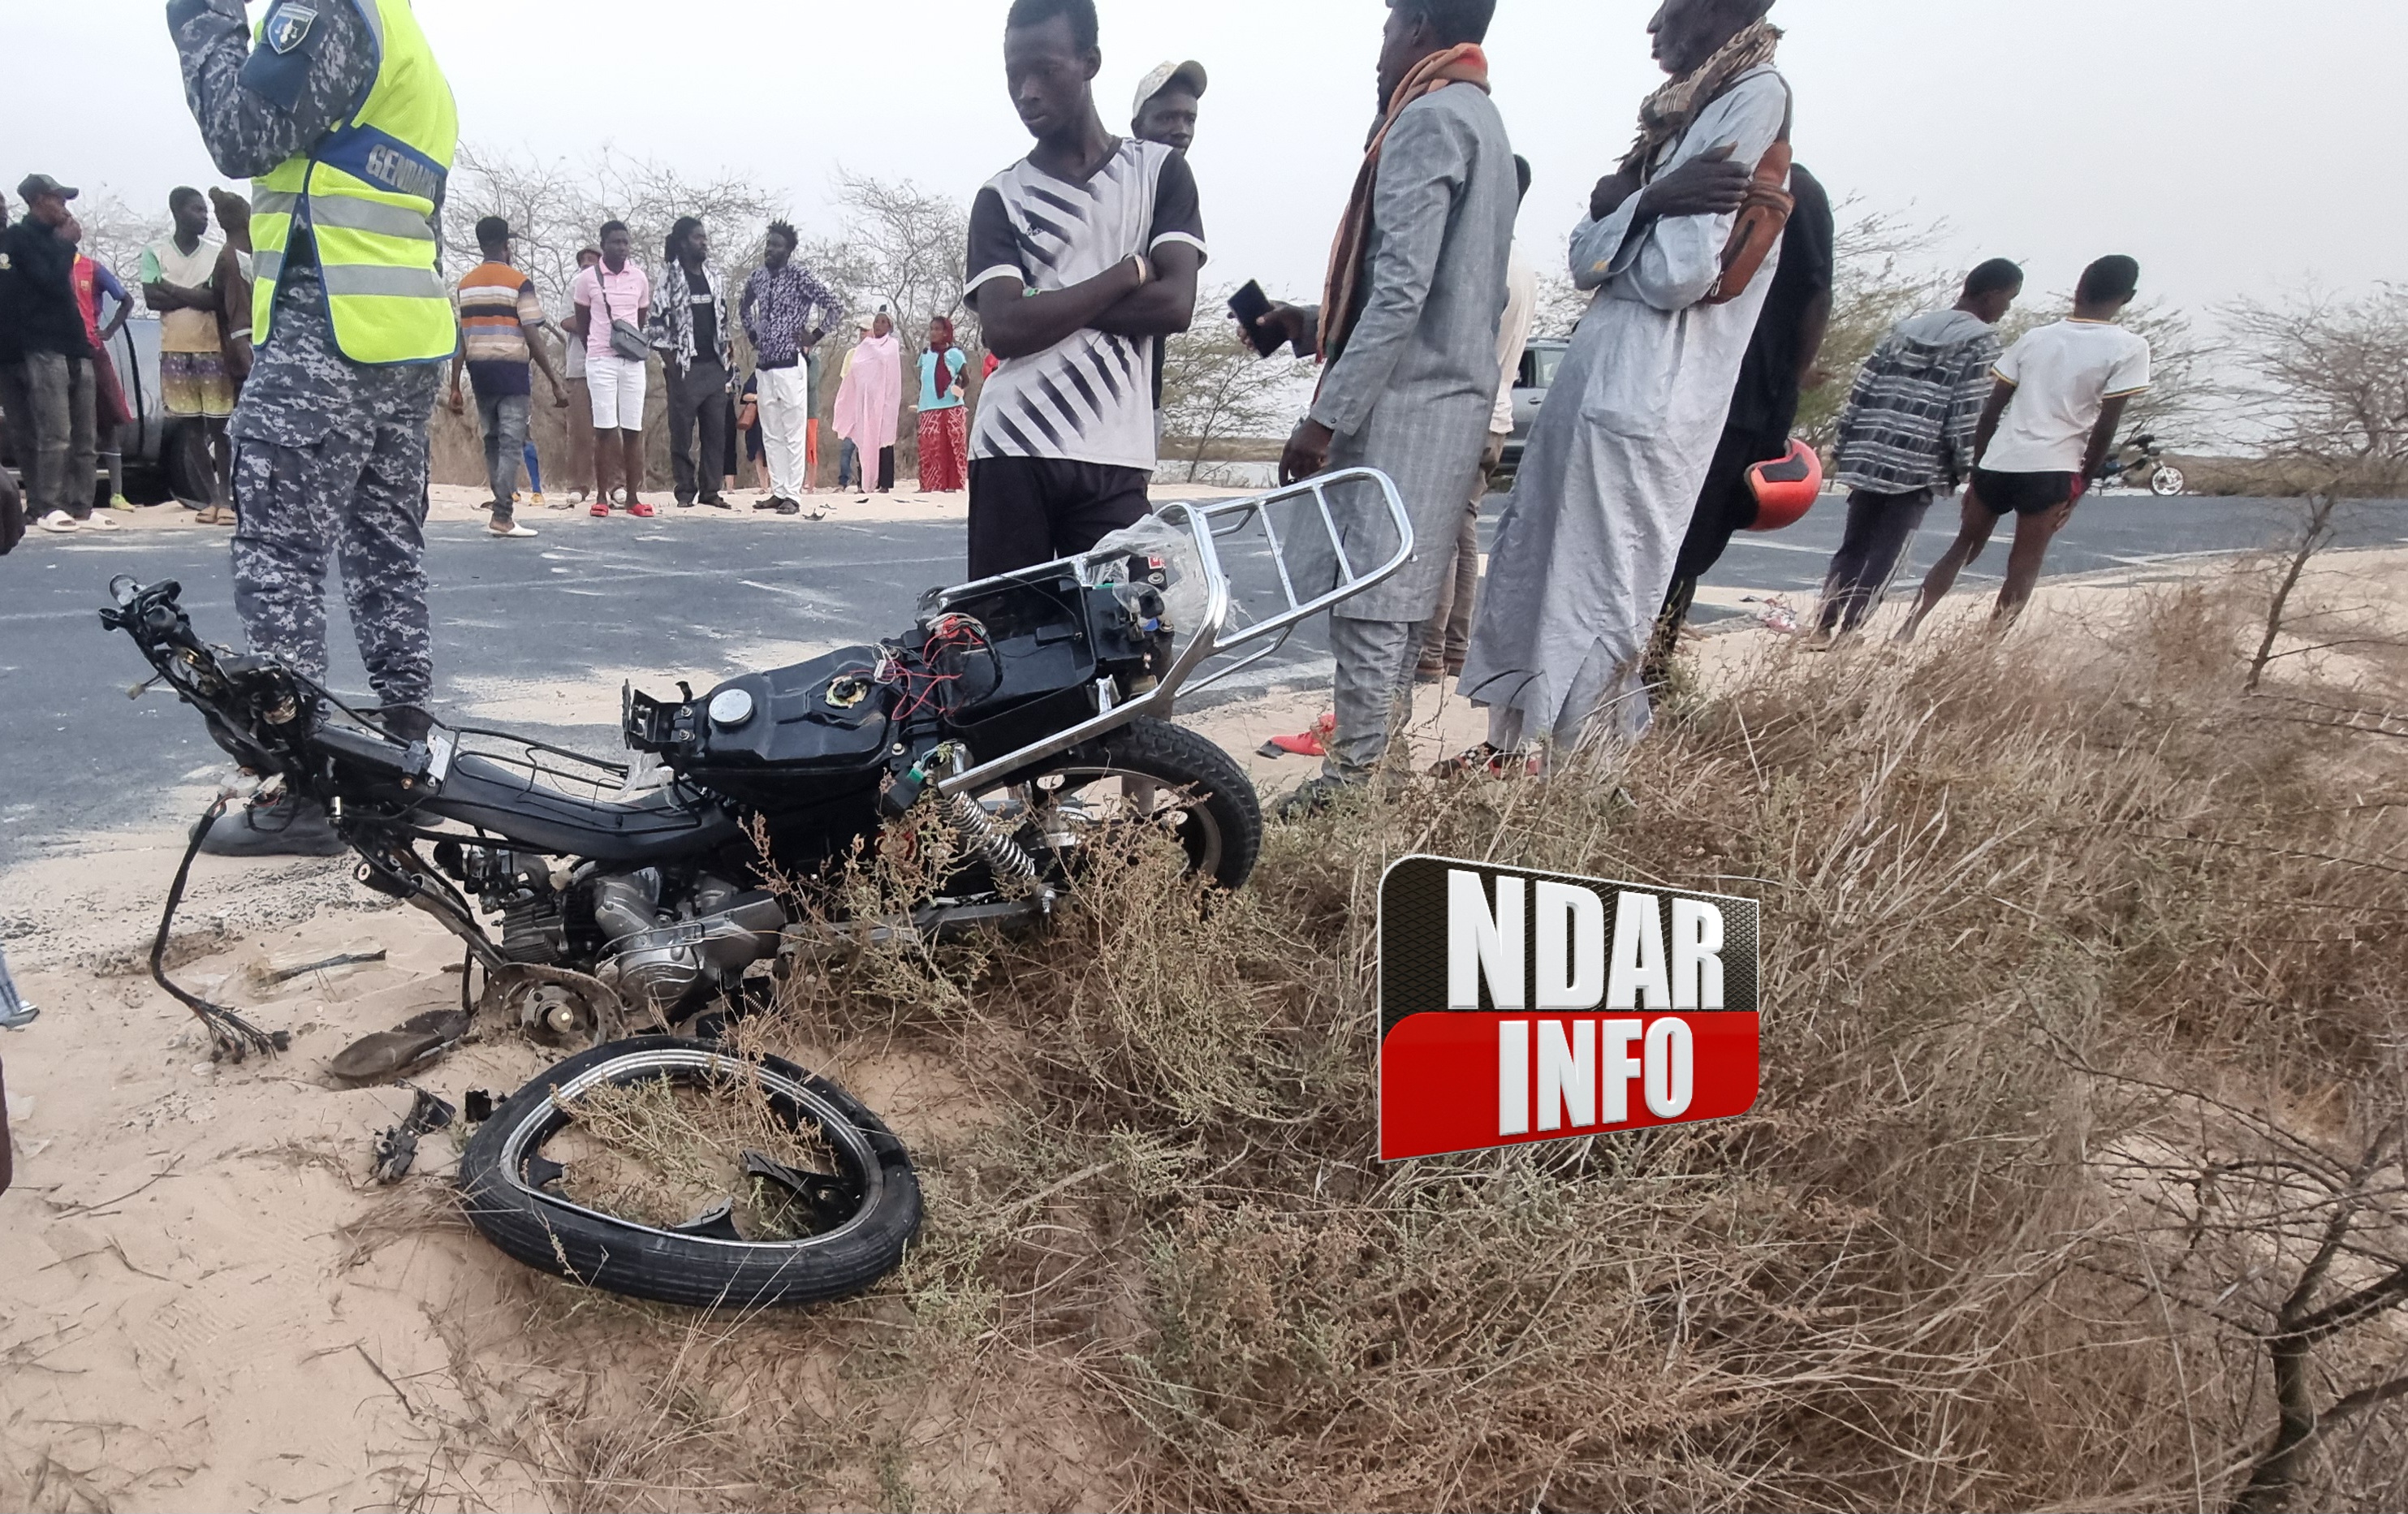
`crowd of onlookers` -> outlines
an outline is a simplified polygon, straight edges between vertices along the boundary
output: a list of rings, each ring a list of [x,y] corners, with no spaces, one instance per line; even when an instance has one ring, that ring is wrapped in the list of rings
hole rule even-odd
[[[482,258],[452,285],[460,331],[446,403],[465,419],[473,397],[495,536],[535,536],[516,517],[520,503],[652,517],[645,498],[648,390],[654,363],[663,374],[672,494],[678,506],[726,508],[738,478],[760,493],[754,510],[796,516],[821,470],[821,413],[830,416],[837,489],[893,492],[906,365],[892,314],[882,306],[862,317],[836,368],[834,393],[823,395],[820,348],[845,310],[831,288],[796,256],[799,235],[782,220],[767,227],[764,257],[734,300],[710,259],[708,229],[693,216],[675,222],[656,271],[637,261],[626,224],[609,221],[580,254],[566,310],[547,312],[515,254],[509,222],[489,215],[474,227]],[[0,407],[24,491],[0,534],[0,550],[27,527],[62,534],[118,528],[112,512],[130,511],[121,441],[136,421],[112,346],[136,309],[135,298],[109,266],[83,253],[74,188],[35,174],[18,187],[26,215],[7,230],[0,286]],[[202,523],[234,524],[228,422],[252,363],[250,206],[240,194],[178,187],[168,197],[169,231],[140,252],[140,306],[158,320],[158,400],[179,494]],[[966,355],[942,316],[932,319],[918,362],[921,490],[954,493],[967,489]],[[547,494],[533,434],[536,375],[566,423],[568,479]],[[738,373],[738,331],[752,371]],[[3,469],[0,494],[18,502]]]
[[[1529,169],[1512,150],[1483,49],[1495,0],[1392,0],[1379,54],[1380,117],[1342,215],[1322,303],[1246,310],[1254,345],[1318,361],[1321,380],[1281,460],[1283,479],[1359,466],[1385,473],[1408,511],[1419,549],[1400,573],[1337,607],[1335,715],[1293,744],[1326,757],[1331,784],[1362,782],[1385,752],[1393,712],[1413,680],[1452,678],[1491,714],[1490,741],[1454,765],[1503,771],[1603,730],[1638,736],[1698,586],[1737,534],[1813,498],[1826,464],[1792,437],[1802,390],[1817,382],[1835,277],[1831,199],[1791,151],[1797,110],[1765,0],[1668,0],[1648,26],[1668,81],[1640,106],[1638,136],[1570,235],[1569,272],[1591,300],[1529,436],[1484,577],[1474,526],[1496,477],[1536,289],[1513,235]],[[975,378],[948,319],[914,335],[917,393],[892,310],[853,311],[800,257],[793,225],[770,223],[760,265],[733,292],[711,259],[713,227],[681,217],[649,266],[616,219],[580,253],[565,311],[546,311],[499,216],[475,224],[482,260],[449,285],[458,330],[448,404],[464,417],[473,390],[495,536],[523,537],[521,475],[548,507],[645,517],[647,393],[657,363],[675,505],[720,509],[749,469],[762,512],[801,514],[830,430],[839,488],[890,491],[909,397],[924,491],[968,490],[967,573],[978,578],[1082,551],[1146,511],[1160,436],[1164,344],[1193,322],[1207,245],[1200,188],[1187,159],[1208,82],[1198,63],[1165,63],[1140,81],[1125,136],[1105,127],[1092,92],[1102,61],[1095,0],[1013,0],[1003,36],[1004,80],[1034,146],[980,189],[969,214],[964,293],[990,356]],[[1955,307],[1901,321],[1856,376],[1828,466],[1851,496],[1817,630],[1850,634],[1880,600],[1931,503],[1963,487],[1961,531],[1931,569],[1903,633],[1911,636],[2003,519],[2016,520],[2000,615],[2028,598],[2046,550],[2104,461],[2127,402],[2149,384],[2147,343],[2115,322],[2138,285],[2131,259],[2104,258],[2085,272],[2072,314],[2003,349],[1997,328],[2022,288],[2022,270],[1998,259],[1974,269]],[[128,418],[107,340],[126,320],[128,292],[78,249],[73,188],[30,176],[0,281],[0,395],[39,528],[107,529],[124,494],[86,488]],[[142,254],[141,293],[161,321],[161,391],[206,486],[205,521],[229,516],[226,424],[253,361],[249,207],[218,199],[175,191],[171,231]],[[1359,484],[1331,491],[1342,558],[1376,562],[1385,513]],[[567,413],[569,480],[547,495],[531,436],[538,372],[550,405]],[[824,344],[850,319],[855,333],[824,395]]]
[[[84,228],[71,207],[80,192],[44,174],[32,174],[16,188],[26,213],[0,235],[0,412],[5,412],[8,450],[25,480],[22,498],[0,471],[0,550],[29,526],[55,533],[116,529],[113,513],[132,510],[124,487],[123,443],[136,419],[110,348],[134,310],[132,297],[116,272],[83,250]],[[227,425],[251,362],[250,207],[243,196],[213,192],[219,237],[211,237],[212,200],[181,187],[169,196],[170,232],[143,249],[137,281],[145,307],[160,320],[159,401],[179,455],[175,464],[196,496],[189,502],[206,523],[231,523]]]
[[[637,259],[628,225],[612,219],[580,253],[565,315],[545,311],[531,279],[513,260],[513,230],[502,217],[486,216],[475,227],[482,259],[454,287],[463,336],[452,368],[451,408],[464,414],[463,374],[473,391],[485,450],[492,533],[504,537],[535,536],[514,514],[523,465],[536,496],[552,508],[652,518],[656,507],[643,498],[652,364],[660,364],[673,499],[678,507],[729,509],[740,478],[756,492],[755,511],[800,515],[821,466],[821,411],[836,441],[836,489],[893,493],[905,365],[893,314],[882,306],[861,317],[823,405],[821,347],[846,313],[841,298],[796,255],[800,237],[790,222],[772,221],[763,236],[763,259],[734,297],[710,256],[710,228],[691,215],[674,221],[655,268]],[[948,318],[932,318],[919,360],[920,489],[926,493],[966,490],[965,355]],[[547,497],[530,435],[536,370],[567,422],[569,482]]]

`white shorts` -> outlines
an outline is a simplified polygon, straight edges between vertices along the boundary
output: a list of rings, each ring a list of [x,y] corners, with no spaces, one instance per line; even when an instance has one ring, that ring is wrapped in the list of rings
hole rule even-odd
[[[648,378],[646,363],[617,357],[588,354],[586,378],[592,404],[593,422],[597,430],[642,431]]]

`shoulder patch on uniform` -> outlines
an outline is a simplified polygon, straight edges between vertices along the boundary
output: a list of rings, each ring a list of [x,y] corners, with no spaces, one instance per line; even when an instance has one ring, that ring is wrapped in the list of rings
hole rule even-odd
[[[308,5],[287,3],[280,7],[266,19],[264,29],[264,40],[278,54],[288,54],[303,44],[319,16],[318,10]]]

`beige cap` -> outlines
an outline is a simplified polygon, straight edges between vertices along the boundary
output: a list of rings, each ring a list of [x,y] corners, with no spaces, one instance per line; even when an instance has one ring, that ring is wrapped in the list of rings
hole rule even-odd
[[[1146,75],[1140,84],[1133,107],[1132,117],[1141,116],[1152,99],[1175,81],[1184,80],[1194,94],[1200,98],[1206,92],[1208,80],[1205,67],[1198,62],[1191,60],[1184,62],[1166,61]]]

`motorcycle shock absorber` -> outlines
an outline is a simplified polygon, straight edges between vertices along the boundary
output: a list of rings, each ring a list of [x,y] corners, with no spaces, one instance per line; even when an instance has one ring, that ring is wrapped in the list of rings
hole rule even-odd
[[[983,855],[999,878],[1008,878],[1032,883],[1039,878],[1039,866],[1029,854],[982,806],[968,795],[953,795],[945,801],[948,817],[954,827]]]
[[[1040,874],[1037,863],[1007,829],[971,795],[958,793],[944,799],[945,813],[955,830],[985,858],[999,881],[1006,878],[1034,883]],[[929,757],[931,764],[949,764],[954,774],[965,771],[968,765],[967,754],[957,743],[949,743]]]

